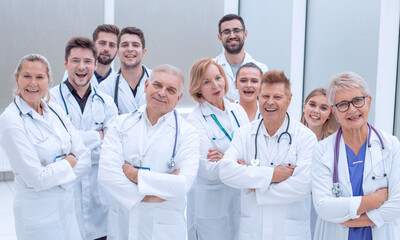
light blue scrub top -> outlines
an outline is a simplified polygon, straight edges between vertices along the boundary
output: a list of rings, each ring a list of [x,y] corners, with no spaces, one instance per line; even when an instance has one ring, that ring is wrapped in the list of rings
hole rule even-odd
[[[346,144],[346,152],[348,164],[350,180],[352,186],[353,196],[362,196],[364,195],[362,187],[363,183],[363,175],[365,158],[366,148],[366,141],[359,151],[357,156]],[[360,227],[356,228],[349,228],[349,232],[348,239],[351,240],[372,240],[372,236],[371,227]]]

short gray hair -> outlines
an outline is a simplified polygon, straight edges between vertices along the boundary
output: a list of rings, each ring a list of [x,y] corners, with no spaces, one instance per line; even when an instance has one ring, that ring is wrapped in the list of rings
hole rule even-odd
[[[178,76],[181,80],[181,92],[184,84],[184,75],[180,69],[179,68],[172,65],[167,64],[163,64],[155,67],[149,77],[149,82],[151,82],[157,72],[163,72],[172,74]]]
[[[359,89],[366,95],[370,95],[370,91],[368,85],[364,79],[359,75],[353,72],[343,72],[332,77],[330,81],[327,86],[326,91],[327,98],[330,105],[333,105],[335,100],[335,96],[338,91],[345,89],[354,89],[358,88]]]

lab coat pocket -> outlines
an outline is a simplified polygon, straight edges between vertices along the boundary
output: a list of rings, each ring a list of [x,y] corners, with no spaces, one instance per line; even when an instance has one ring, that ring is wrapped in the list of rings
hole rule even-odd
[[[117,209],[115,209],[115,206],[110,206],[108,213],[108,222],[107,237],[110,239],[117,239],[118,227],[120,225],[119,221],[119,217]]]
[[[196,196],[195,207],[198,218],[214,218],[221,217],[227,214],[228,210],[228,206],[227,201],[231,197],[231,193],[229,192],[228,187],[222,184],[215,185],[208,185],[196,188]]]
[[[393,234],[394,238],[392,239],[396,240],[400,240],[400,226],[393,226]]]
[[[60,216],[60,212],[58,207],[58,203],[53,199],[52,200],[54,201],[41,199],[40,200],[28,202],[21,207],[22,218],[25,232],[29,239],[37,239],[46,240],[63,239],[63,231],[61,225],[61,218],[64,216]]]
[[[170,210],[158,209],[154,214],[154,226],[153,228],[152,239],[172,239],[176,240],[185,239],[186,235],[186,230],[185,232],[186,226],[184,216],[185,215],[181,212]]]
[[[242,217],[240,218],[240,222],[239,239],[241,240],[254,239],[255,236],[251,236],[255,234],[256,234],[254,227],[255,225],[253,219],[252,219],[248,217]]]
[[[300,221],[287,219],[285,223],[285,239],[290,240],[297,240],[310,239],[311,237],[310,229],[310,225],[308,221]]]

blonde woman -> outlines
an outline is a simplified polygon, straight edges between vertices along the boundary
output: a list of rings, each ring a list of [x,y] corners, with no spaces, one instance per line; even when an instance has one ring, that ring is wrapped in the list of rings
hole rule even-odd
[[[199,104],[189,116],[188,121],[198,130],[200,137],[200,160],[198,174],[191,190],[188,195],[188,239],[225,240],[237,239],[237,235],[239,227],[240,211],[240,190],[232,188],[222,183],[219,177],[219,171],[220,161],[231,142],[235,132],[239,127],[244,125],[249,122],[246,113],[240,105],[231,102],[224,97],[228,90],[228,85],[226,76],[221,66],[209,58],[204,58],[195,62],[191,70],[190,77],[189,93]]]

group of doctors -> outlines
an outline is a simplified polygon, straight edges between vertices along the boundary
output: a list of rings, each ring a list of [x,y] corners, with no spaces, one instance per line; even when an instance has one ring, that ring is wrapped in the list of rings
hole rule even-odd
[[[62,82],[50,89],[51,75],[50,65],[44,56],[32,53],[22,58],[15,72],[17,87],[14,99],[0,117],[0,143],[10,161],[15,177],[14,211],[17,239],[186,239],[299,239],[338,239],[400,239],[400,158],[400,144],[396,137],[375,128],[366,122],[372,99],[367,83],[358,74],[347,72],[334,76],[326,89],[315,89],[305,100],[301,122],[291,118],[287,111],[292,98],[290,82],[282,71],[269,71],[265,65],[254,60],[243,48],[247,33],[241,16],[229,14],[220,19],[218,37],[225,49],[216,59],[203,58],[196,61],[190,70],[189,93],[198,104],[186,120],[174,110],[183,95],[184,74],[177,68],[166,63],[151,70],[141,63],[146,51],[143,32],[133,26],[120,30],[114,25],[101,25],[93,32],[93,40],[75,36],[66,44],[64,64],[67,71]],[[118,71],[111,70],[111,64],[117,54],[122,65]]]

